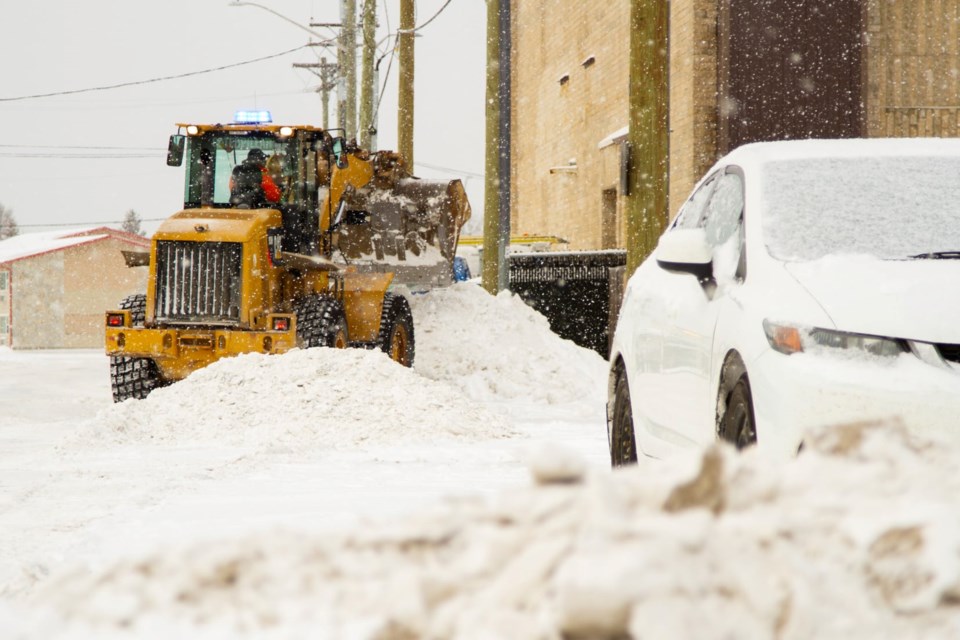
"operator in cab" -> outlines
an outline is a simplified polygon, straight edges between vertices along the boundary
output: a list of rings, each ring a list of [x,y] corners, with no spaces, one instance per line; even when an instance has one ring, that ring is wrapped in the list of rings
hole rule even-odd
[[[233,169],[230,182],[231,204],[239,208],[264,208],[272,204],[278,203],[280,199],[280,190],[266,168],[266,155],[260,148],[253,148],[248,153],[247,158]]]

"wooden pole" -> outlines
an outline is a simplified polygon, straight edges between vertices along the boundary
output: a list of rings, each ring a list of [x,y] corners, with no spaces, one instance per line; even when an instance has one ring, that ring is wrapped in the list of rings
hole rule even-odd
[[[357,45],[356,0],[345,0],[344,7],[344,16],[342,25],[343,35],[343,50],[345,68],[343,70],[345,86],[345,135],[349,140],[357,137],[357,81],[356,70],[357,66],[356,53]]]
[[[371,134],[374,127],[373,118],[375,94],[374,79],[375,36],[376,20],[376,0],[363,0],[362,19],[362,40],[361,77],[359,136],[361,148],[372,150],[371,145]]]
[[[414,150],[413,145],[414,135],[414,41],[415,15],[414,0],[400,0],[399,70],[398,105],[398,150],[406,162],[411,173],[415,173],[414,166]]]
[[[630,72],[629,77],[629,125],[630,165],[628,175],[629,194],[627,212],[627,277],[653,252],[669,218],[668,203],[669,158],[668,113],[668,0],[631,0]]]
[[[500,232],[499,173],[499,137],[500,115],[499,86],[500,81],[499,70],[499,5],[501,0],[487,0],[487,52],[486,101],[485,178],[483,253],[481,272],[481,284],[488,292],[494,295],[499,291],[499,261],[498,257]]]

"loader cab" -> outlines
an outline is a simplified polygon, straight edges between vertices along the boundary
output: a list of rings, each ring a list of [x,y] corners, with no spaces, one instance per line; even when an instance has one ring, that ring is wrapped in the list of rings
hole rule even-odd
[[[172,136],[168,164],[181,155],[185,165],[185,185],[184,208],[267,208],[280,210],[283,220],[283,250],[297,253],[314,254],[318,252],[320,189],[317,170],[317,156],[330,156],[330,135],[322,129],[311,127],[288,127],[259,122],[241,122],[228,125],[180,125],[185,133],[185,148],[179,155],[176,151],[178,134]],[[278,189],[271,199],[244,200],[237,197],[236,183],[244,170],[249,181],[249,167],[243,165],[256,148],[255,156],[262,154],[261,170]]]

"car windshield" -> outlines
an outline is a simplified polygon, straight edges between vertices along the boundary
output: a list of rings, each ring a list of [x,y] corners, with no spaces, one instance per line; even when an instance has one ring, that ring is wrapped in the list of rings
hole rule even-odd
[[[198,207],[201,200],[201,181],[202,171],[201,154],[203,150],[211,151],[213,186],[213,196],[212,205],[217,206],[229,206],[231,197],[230,181],[234,167],[243,162],[251,150],[258,149],[263,152],[263,163],[277,184],[293,175],[295,168],[295,147],[292,140],[281,140],[269,135],[224,133],[220,134],[206,134],[202,139],[190,139],[188,144],[185,203]]]
[[[905,157],[839,158],[811,158],[776,161],[765,165],[762,183],[764,241],[771,255],[779,259],[790,261],[814,260],[830,254],[865,254],[884,259],[901,259],[920,254],[960,251],[960,158],[948,156]]]

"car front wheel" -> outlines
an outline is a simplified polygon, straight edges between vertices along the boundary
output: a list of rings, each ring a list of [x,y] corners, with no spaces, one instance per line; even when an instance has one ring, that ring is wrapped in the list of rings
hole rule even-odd
[[[745,375],[739,379],[730,394],[726,409],[721,420],[720,434],[723,439],[733,444],[740,450],[757,443],[756,428],[752,400],[752,396],[748,380]]]
[[[637,463],[637,454],[632,415],[632,409],[629,389],[624,369],[620,367],[617,372],[612,402],[608,405],[610,428],[610,443],[611,463],[613,467],[618,467]]]

